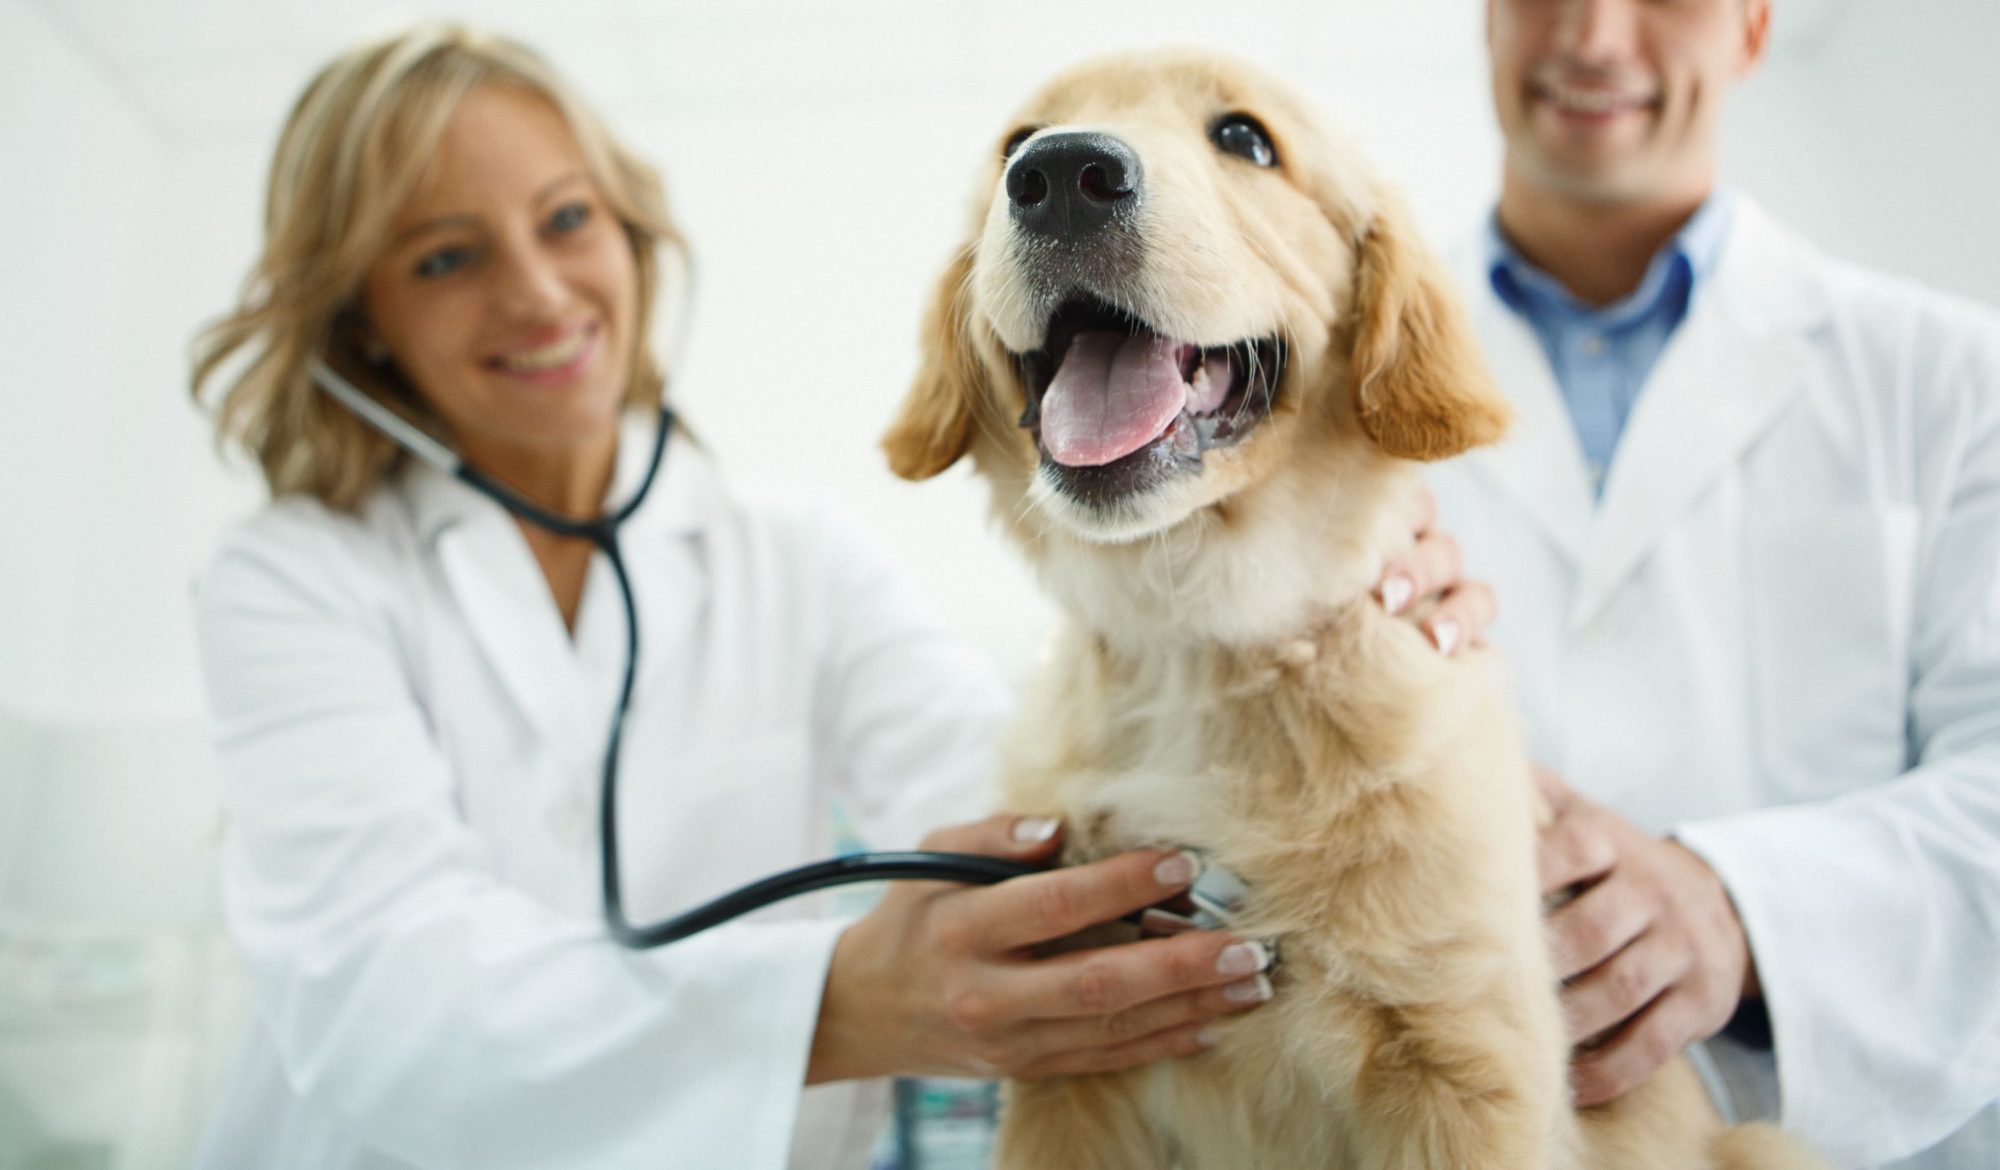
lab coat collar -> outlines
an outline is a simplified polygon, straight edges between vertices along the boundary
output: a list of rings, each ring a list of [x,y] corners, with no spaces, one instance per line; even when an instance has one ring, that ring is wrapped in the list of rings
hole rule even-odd
[[[644,506],[628,522],[634,531],[689,534],[700,530],[719,502],[714,483],[701,465],[703,458],[683,427],[678,426],[670,437],[658,477]],[[407,460],[398,489],[410,502],[419,539],[428,548],[447,530],[475,515],[490,512],[505,515],[504,509],[463,482],[415,459]],[[620,423],[620,435],[612,482],[607,491],[605,511],[623,504],[644,480],[659,418],[651,409],[628,412]]]
[[[1773,222],[1751,199],[1740,198],[1732,231],[1712,278],[1699,289],[1686,318],[1669,341],[1638,399],[1599,501],[1594,508],[1584,460],[1545,356],[1527,324],[1503,306],[1479,276],[1477,254],[1466,287],[1474,293],[1482,344],[1496,368],[1508,372],[1505,385],[1518,415],[1515,432],[1495,447],[1466,456],[1467,465],[1536,519],[1544,534],[1581,574],[1569,622],[1573,629],[1589,622],[1673,525],[1764,432],[1805,383],[1811,365],[1808,332],[1829,315],[1825,292],[1812,277],[1813,252]]]
[[[1476,244],[1462,246],[1454,256],[1461,287],[1472,298],[1475,328],[1490,368],[1506,373],[1498,380],[1513,409],[1514,419],[1506,435],[1495,444],[1460,456],[1459,462],[1532,518],[1545,539],[1573,569],[1582,565],[1592,508],[1592,492],[1587,463],[1548,361],[1529,323],[1505,306],[1491,284],[1484,250]]]
[[[581,764],[602,751],[625,651],[622,605],[610,567],[601,554],[593,559],[585,584],[574,635],[564,625],[529,546],[509,512],[465,484],[428,466],[412,465],[401,487],[409,499],[419,541],[436,557],[447,586],[484,658],[538,738]],[[620,546],[638,597],[642,643],[648,654],[671,654],[683,631],[670,629],[668,616],[654,612],[669,598],[671,614],[696,611],[704,581],[692,546],[726,506],[719,483],[701,451],[680,432],[670,437],[661,469],[644,504],[620,527]],[[645,476],[656,424],[651,414],[635,414],[622,421],[617,463],[607,498],[613,507],[625,501]],[[646,688],[643,668],[635,687],[635,706]]]
[[[1739,226],[1739,239],[1726,249],[1715,277],[1668,343],[1637,400],[1592,521],[1591,544],[1571,619],[1573,628],[1588,622],[1683,515],[1699,501],[1767,430],[1808,381],[1812,355],[1806,331],[1828,312],[1823,292],[1807,280],[1798,245],[1752,211]]]

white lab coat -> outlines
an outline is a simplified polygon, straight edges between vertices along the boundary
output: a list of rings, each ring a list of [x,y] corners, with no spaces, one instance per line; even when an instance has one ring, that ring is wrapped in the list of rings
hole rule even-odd
[[[2000,319],[1988,311],[1821,257],[1742,198],[1729,241],[1640,395],[1596,508],[1574,431],[1537,338],[1493,293],[1479,248],[1463,249],[1457,266],[1487,355],[1518,413],[1511,437],[1433,471],[1443,524],[1462,541],[1469,575],[1493,582],[1501,604],[1492,635],[1509,659],[1537,758],[1649,829],[1674,832],[1722,876],[1747,928],[1773,1020],[1776,1060],[1721,1039],[1710,1045],[1736,1113],[1781,1117],[1842,1166],[2000,1168],[2000,764]]]
[[[595,816],[600,763],[625,653],[622,605],[603,559],[591,566],[572,642],[515,521],[464,485],[419,465],[347,517],[300,498],[278,501],[227,534],[200,585],[197,622],[229,813],[223,879],[226,919],[251,976],[257,1023],[206,1140],[202,1163],[215,1167],[762,1168],[863,1165],[877,1119],[854,1117],[855,1085],[800,1092],[827,961],[842,921],[789,908],[644,954],[620,950],[602,929]],[[830,802],[839,798],[873,844],[908,848],[929,827],[984,815],[993,736],[1008,704],[989,667],[927,618],[863,543],[813,509],[748,506],[726,495],[702,452],[675,436],[659,483],[621,538],[639,597],[642,657],[621,763],[621,837],[628,913],[643,923],[830,850]],[[651,420],[627,424],[612,497],[623,500],[643,467]]]

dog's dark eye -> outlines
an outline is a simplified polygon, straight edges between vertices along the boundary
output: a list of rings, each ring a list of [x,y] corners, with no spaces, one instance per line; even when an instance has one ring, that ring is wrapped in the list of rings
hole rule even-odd
[[[1006,140],[1002,148],[1001,157],[1003,162],[1011,158],[1027,140],[1035,134],[1040,128],[1035,126],[1024,126],[1014,131]]]
[[[1276,153],[1268,133],[1258,121],[1247,114],[1231,113],[1220,118],[1210,130],[1210,138],[1218,148],[1227,153],[1239,156],[1260,167],[1268,168],[1277,165]]]

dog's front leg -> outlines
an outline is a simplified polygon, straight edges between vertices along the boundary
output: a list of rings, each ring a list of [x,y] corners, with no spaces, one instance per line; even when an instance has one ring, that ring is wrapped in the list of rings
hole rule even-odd
[[[995,1170],[1170,1170],[1166,1139],[1147,1123],[1142,1107],[1145,1069],[1122,1073],[1046,1079],[1011,1083],[1006,1088],[992,1165]]]
[[[1477,1005],[1374,1007],[1352,1088],[1351,1140],[1355,1166],[1368,1170],[1543,1170],[1551,1164],[1563,1083],[1560,1054],[1504,1004],[1488,1000]]]

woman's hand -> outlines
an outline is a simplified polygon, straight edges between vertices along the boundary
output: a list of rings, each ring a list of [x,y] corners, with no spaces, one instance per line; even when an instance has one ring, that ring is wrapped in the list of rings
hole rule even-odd
[[[1572,1086],[1577,1105],[1589,1106],[1611,1101],[1638,1085],[1688,1045],[1720,1032],[1744,998],[1759,994],[1756,974],[1743,927],[1719,878],[1697,855],[1671,839],[1653,837],[1608,809],[1575,795],[1557,776],[1537,764],[1536,777],[1554,817],[1540,832],[1538,862],[1543,895],[1572,895],[1548,915],[1549,933],[1571,1042],[1578,1046],[1572,1062]]]
[[[1197,931],[1039,958],[1032,948],[1153,905],[1187,889],[1196,874],[1191,856],[1156,848],[980,887],[928,882],[897,882],[873,911],[844,932],[834,949],[808,1068],[807,1083],[886,1074],[1031,1077],[1109,1071],[1199,1051],[1212,1043],[1211,1022],[1262,1003],[1270,995],[1265,948],[1219,931]],[[922,848],[1038,861],[1054,854],[1059,827],[1043,818],[996,817],[931,833]]]
[[[1483,582],[1462,579],[1461,553],[1455,538],[1435,527],[1437,503],[1429,488],[1418,481],[1412,503],[1414,545],[1407,553],[1388,562],[1374,593],[1391,615],[1408,613],[1443,654],[1450,655],[1463,647],[1485,645],[1485,632],[1497,613],[1493,591]]]

